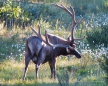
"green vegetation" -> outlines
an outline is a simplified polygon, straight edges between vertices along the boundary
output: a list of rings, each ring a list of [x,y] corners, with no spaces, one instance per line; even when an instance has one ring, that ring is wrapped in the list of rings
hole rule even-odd
[[[79,19],[79,16],[82,16],[84,20],[89,19],[88,15],[88,13],[90,17],[94,12],[94,14],[105,13],[107,12],[107,4],[108,0],[56,0],[53,2],[53,0],[26,0],[27,1],[23,0],[22,2],[15,0],[17,1],[11,0],[6,1],[8,0],[4,1],[0,1],[0,19],[2,24],[3,22],[3,28],[7,26],[8,29],[14,29],[12,28],[16,29],[20,28],[24,29],[31,24],[34,24],[34,22],[41,19],[42,18],[47,21],[51,22],[50,24],[53,26],[55,26],[55,24],[58,18],[58,23],[59,21],[60,25],[66,26],[65,27],[67,30],[69,26],[71,21],[70,16],[67,15],[67,13],[56,7],[50,4],[52,3],[61,3],[67,6],[72,5],[74,7],[76,14],[78,17]],[[40,2],[38,3],[36,3],[36,1]],[[41,3],[42,2],[44,3]]]
[[[87,39],[90,44],[95,47],[97,44],[97,46],[102,45],[106,47],[108,46],[108,40],[107,42],[108,38],[108,33],[107,35],[108,31],[108,25],[103,25],[99,28],[94,28],[93,30],[87,31]]]
[[[108,84],[107,80],[108,82],[108,59],[107,55],[103,55],[103,58],[99,59],[100,65],[101,67],[104,71],[106,76],[104,78],[107,84]]]
[[[3,86],[106,86],[108,83],[107,84],[108,76],[108,67],[107,69],[108,63],[107,53],[108,41],[108,34],[107,36],[108,28],[108,16],[107,11],[108,5],[107,7],[108,0],[56,0],[53,2],[53,0],[23,0],[22,2],[7,0],[9,1],[0,1],[0,85]],[[23,82],[22,78],[24,70],[24,52],[26,40],[29,37],[33,35],[33,33],[30,28],[30,25],[32,25],[37,29],[38,24],[40,24],[41,28],[41,33],[43,34],[45,30],[47,30],[49,34],[50,33],[57,35],[66,39],[70,35],[71,19],[69,15],[64,11],[52,5],[51,3],[62,3],[61,2],[68,8],[70,4],[73,5],[76,13],[76,20],[80,18],[81,18],[81,22],[79,24],[76,28],[75,35],[75,37],[81,37],[86,36],[86,37],[82,42],[81,40],[80,46],[77,46],[78,50],[80,51],[82,55],[82,59],[78,59],[74,56],[60,56],[57,60],[57,77],[59,77],[55,80],[50,78],[50,69],[48,63],[44,63],[46,64],[40,66],[39,73],[39,78],[40,79],[36,80],[35,75],[35,66],[31,61],[30,63],[27,76],[27,80]],[[39,4],[34,2],[39,1]]]

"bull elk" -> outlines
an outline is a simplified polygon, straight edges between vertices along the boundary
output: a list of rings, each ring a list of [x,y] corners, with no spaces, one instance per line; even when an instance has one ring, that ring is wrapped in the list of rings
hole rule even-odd
[[[23,79],[24,81],[25,79],[28,67],[30,60],[31,60],[35,63],[36,73],[36,78],[38,78],[38,71],[40,64],[42,64],[48,62],[51,70],[51,79],[52,77],[56,78],[56,57],[60,56],[61,55],[74,55],[78,58],[81,58],[81,56],[79,52],[77,51],[76,46],[78,43],[75,42],[75,40],[80,40],[84,38],[86,37],[84,37],[75,39],[74,36],[74,30],[78,23],[79,23],[79,19],[76,23],[75,14],[75,12],[72,6],[70,6],[71,11],[66,8],[65,6],[56,4],[52,4],[62,9],[67,12],[71,16],[73,24],[72,23],[71,34],[71,39],[66,40],[57,36],[56,36],[49,34],[45,31],[45,35],[41,35],[40,30],[40,26],[38,26],[38,33],[32,26],[31,28],[36,35],[37,36],[32,36],[28,38],[26,42],[25,55],[25,69]]]

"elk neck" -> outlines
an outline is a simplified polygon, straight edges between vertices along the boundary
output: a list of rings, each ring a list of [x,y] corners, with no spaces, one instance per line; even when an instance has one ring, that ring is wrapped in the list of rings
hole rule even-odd
[[[52,35],[53,34],[48,34],[48,38],[51,43],[54,44],[63,44],[70,45],[71,42],[65,39],[58,36]]]

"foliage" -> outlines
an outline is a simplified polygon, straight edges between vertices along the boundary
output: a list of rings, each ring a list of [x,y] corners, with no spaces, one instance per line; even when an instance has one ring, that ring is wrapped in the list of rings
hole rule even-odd
[[[8,32],[10,31],[7,31],[5,32],[4,33],[5,36],[0,37],[0,58],[4,60],[4,59],[13,58],[18,60],[22,59],[23,55],[24,55],[25,43],[22,42],[24,41],[22,37],[21,39],[19,33],[20,35],[20,32],[12,31]]]
[[[3,3],[3,5],[0,9],[0,17],[3,18],[1,17],[6,17],[7,19],[11,19],[13,17],[14,18],[18,18],[20,15],[22,11],[23,10],[19,7],[21,6],[14,6],[10,0],[8,1]]]
[[[104,77],[104,81],[105,79],[107,86],[108,84],[108,53],[105,55],[103,55],[103,58],[99,59],[99,63],[101,68],[102,68],[106,75]]]
[[[69,86],[69,75],[68,71],[63,71],[62,74],[57,74],[58,81],[60,86]]]
[[[108,25],[102,25],[101,28],[95,28],[91,30],[87,31],[86,35],[87,33],[87,39],[90,44],[94,46],[98,45],[102,45],[106,47],[108,46],[108,40],[107,42],[108,38],[108,33],[107,35],[108,31]]]
[[[27,11],[24,11],[21,7],[19,3],[12,2],[11,0],[7,0],[9,1],[4,1],[1,6],[0,9],[0,16],[1,22],[5,22],[4,26],[8,26],[6,27],[12,29],[12,26],[16,25],[16,26],[20,25],[18,26],[24,26],[24,23],[28,23],[26,22],[30,21],[31,17],[30,15],[32,14]]]
[[[77,14],[80,15],[85,15],[87,13],[95,13],[105,11],[107,12],[107,4],[108,0],[68,0],[72,5],[73,6],[75,7],[76,11]]]
[[[24,3],[24,1],[22,2],[20,2],[8,0],[9,1],[5,2],[7,1],[1,2],[0,7],[0,16],[1,22],[3,22],[5,21],[4,27],[5,26],[7,25],[7,29],[8,28],[12,29],[12,26],[17,29],[17,28],[22,26],[22,28],[24,28],[29,25],[34,24],[34,21],[40,20],[42,18],[48,22],[52,22],[49,24],[53,24],[51,25],[55,26],[57,19],[58,21],[61,25],[62,26],[66,28],[67,30],[69,26],[70,27],[71,18],[70,17],[65,11],[63,11],[60,9],[56,7],[51,4],[49,4],[53,2],[52,0],[46,0],[46,4],[34,3],[30,3],[31,1],[30,0]],[[107,9],[102,10],[102,7],[104,7],[104,2],[108,2],[107,1],[97,0],[93,1],[95,0],[87,1],[89,0],[80,0],[82,1],[74,0],[66,0],[68,1],[63,0],[62,3],[66,5],[68,8],[70,4],[75,7],[74,8],[76,13],[76,18],[79,18],[81,16],[85,18],[87,20],[89,20],[85,17],[89,15],[88,14],[100,12],[105,12],[103,11]],[[56,0],[56,1],[53,1],[55,2],[60,2],[60,0]],[[98,6],[97,4],[98,2]],[[87,3],[89,4],[86,4]]]

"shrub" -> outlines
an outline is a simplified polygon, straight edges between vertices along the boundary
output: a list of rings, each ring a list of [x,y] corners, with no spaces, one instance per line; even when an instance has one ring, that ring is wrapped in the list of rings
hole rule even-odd
[[[69,76],[68,71],[63,71],[63,73],[61,74],[57,74],[58,82],[60,86],[69,86]]]
[[[108,52],[107,55],[103,55],[103,59],[99,59],[99,63],[101,68],[102,68],[105,73],[106,74],[104,78],[106,82],[107,86],[108,84],[108,56],[107,58]]]
[[[108,25],[102,25],[101,28],[96,28],[92,30],[87,31],[86,33],[87,35],[87,39],[88,41],[92,46],[103,45],[106,47],[108,46],[108,40],[107,42],[108,38],[108,33],[107,35],[108,31]]]

